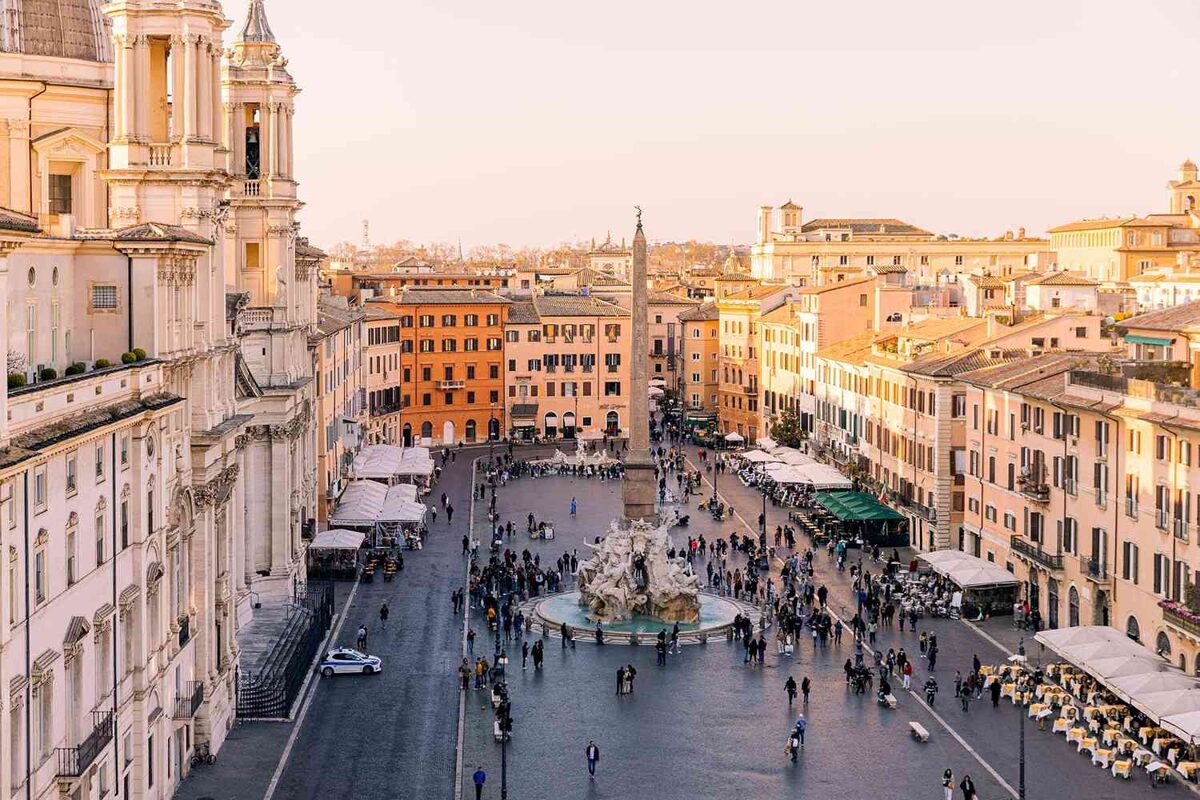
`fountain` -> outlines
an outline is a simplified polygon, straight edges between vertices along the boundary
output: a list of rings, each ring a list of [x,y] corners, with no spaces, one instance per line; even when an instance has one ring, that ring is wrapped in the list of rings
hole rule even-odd
[[[588,545],[594,549],[593,557],[580,563],[577,574],[581,604],[587,608],[589,621],[606,623],[629,619],[636,615],[650,617],[665,622],[696,623],[700,618],[700,580],[688,570],[685,559],[668,557],[672,545],[667,529],[644,521],[632,521],[626,529],[619,528],[615,522],[611,524],[607,535],[596,545]]]

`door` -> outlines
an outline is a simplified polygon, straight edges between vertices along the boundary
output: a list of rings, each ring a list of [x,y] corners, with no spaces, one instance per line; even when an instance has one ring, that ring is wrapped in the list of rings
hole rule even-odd
[[[443,426],[442,442],[444,445],[453,444],[455,441],[455,427],[453,421],[447,420]]]
[[[413,447],[412,434],[412,427],[411,423],[405,423],[403,427],[402,435],[403,447]]]

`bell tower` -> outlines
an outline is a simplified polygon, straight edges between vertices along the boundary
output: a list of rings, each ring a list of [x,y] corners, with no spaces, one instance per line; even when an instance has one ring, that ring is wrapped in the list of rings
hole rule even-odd
[[[250,295],[250,305],[284,308],[292,325],[311,321],[300,306],[301,299],[308,296],[294,279],[295,213],[301,208],[293,175],[292,119],[297,88],[268,22],[263,0],[250,0],[246,21],[233,44],[224,78],[228,127],[226,131],[231,181],[229,197],[235,231],[226,254],[227,282]]]
[[[102,9],[112,22],[115,70],[113,110],[114,125],[108,169],[104,174],[111,187],[109,226],[119,228],[148,221],[186,224],[206,236],[211,232],[198,223],[213,209],[224,183],[220,146],[222,118],[220,71],[222,50],[221,37],[228,24],[219,4],[206,0],[182,0],[166,5],[154,0],[112,0]]]

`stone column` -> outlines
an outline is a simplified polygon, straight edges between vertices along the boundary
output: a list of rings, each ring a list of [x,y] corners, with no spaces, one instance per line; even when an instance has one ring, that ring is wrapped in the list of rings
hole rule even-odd
[[[173,86],[171,116],[172,123],[170,140],[181,141],[185,130],[186,106],[187,101],[185,92],[186,80],[185,62],[186,38],[180,35],[171,37],[171,45],[170,58],[173,75]]]
[[[210,51],[211,43],[206,39],[200,39],[197,46],[197,55],[195,63],[197,78],[196,112],[198,121],[197,128],[198,136],[205,141],[213,140],[213,135],[211,115],[212,107],[211,95],[213,90],[212,83]]]
[[[210,49],[208,63],[211,89],[209,97],[209,112],[211,120],[211,138],[219,145],[221,141],[222,102],[221,79],[221,57],[222,51],[221,42],[219,38],[214,41]]]
[[[135,82],[134,125],[133,135],[139,141],[146,141],[149,127],[149,105],[146,99],[149,95],[149,59],[150,54],[149,37],[145,35],[136,35],[134,42],[133,60],[135,68],[134,84]]]
[[[267,173],[272,177],[278,175],[280,163],[279,152],[279,103],[273,100],[269,105],[269,115],[270,123],[268,135],[264,138],[268,147],[267,156]]]
[[[196,101],[197,93],[197,53],[198,39],[193,34],[185,37],[183,49],[184,58],[185,82],[183,89],[185,112],[185,124],[184,135],[189,140],[195,138],[197,134]]]
[[[647,248],[639,211],[637,227],[633,244],[632,297],[631,301],[632,329],[630,356],[629,450],[625,460],[625,477],[623,483],[624,516],[626,520],[642,519],[650,520],[656,517],[656,491],[653,462],[649,454],[648,377],[649,341],[647,310]]]

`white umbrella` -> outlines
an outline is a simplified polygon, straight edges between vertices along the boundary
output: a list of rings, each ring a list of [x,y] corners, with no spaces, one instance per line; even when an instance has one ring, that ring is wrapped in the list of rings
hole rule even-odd
[[[728,442],[737,443],[743,442],[745,441],[744,437],[739,434],[735,432],[731,432],[725,435],[724,440]]]

